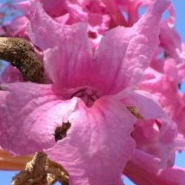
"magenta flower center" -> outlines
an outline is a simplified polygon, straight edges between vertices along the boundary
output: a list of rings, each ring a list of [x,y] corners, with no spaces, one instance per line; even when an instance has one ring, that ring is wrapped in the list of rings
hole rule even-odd
[[[72,94],[70,98],[77,97],[81,98],[83,100],[87,107],[91,107],[96,100],[100,98],[99,94],[98,96],[98,91],[90,87],[84,87],[80,89],[79,89],[75,92]]]

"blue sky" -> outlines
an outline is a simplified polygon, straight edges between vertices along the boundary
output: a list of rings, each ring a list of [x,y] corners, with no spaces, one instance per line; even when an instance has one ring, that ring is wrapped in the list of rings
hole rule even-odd
[[[184,10],[185,12],[185,1],[183,0],[171,0],[171,1],[175,8],[176,12],[176,28],[179,34],[180,34],[183,41],[184,43],[185,41],[185,20],[184,18],[185,14]]]
[[[185,14],[185,0],[171,0],[171,1],[175,7],[177,20],[176,21],[176,27],[178,31],[181,36],[183,41],[185,42],[185,18],[184,20]],[[0,171],[0,184],[3,185],[10,185],[12,177],[15,175],[15,172],[8,172]],[[181,153],[183,154],[178,154],[176,158],[176,165],[180,166],[185,168],[185,153]],[[132,185],[134,184],[127,180],[126,180],[125,184],[128,185]],[[0,3],[2,3],[6,1],[7,0],[0,0]]]

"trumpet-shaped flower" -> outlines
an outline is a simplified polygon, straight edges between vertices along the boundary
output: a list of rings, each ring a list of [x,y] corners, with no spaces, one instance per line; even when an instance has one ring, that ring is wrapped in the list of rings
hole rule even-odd
[[[148,185],[148,184],[153,185],[157,185],[155,184],[162,185],[183,185],[185,182],[185,173],[184,169],[176,167],[168,168],[165,169],[161,168],[161,167],[159,159],[152,156],[142,151],[136,150],[131,160],[128,162],[124,172],[130,178],[137,184]],[[145,178],[149,176],[151,178]]]
[[[141,80],[144,70],[149,66],[153,53],[158,45],[159,25],[161,15],[169,3],[165,0],[155,1],[148,10],[134,26],[129,28],[121,27],[117,27],[107,32],[99,44],[98,49],[94,52],[91,47],[87,34],[87,26],[83,23],[62,26],[46,14],[40,3],[34,3],[31,7],[30,17],[31,17],[28,33],[32,42],[43,51],[44,57],[43,61],[46,73],[52,84],[37,84],[29,82],[19,82],[4,84],[1,85],[0,97],[0,144],[2,148],[16,155],[32,154],[37,151],[45,151],[51,159],[61,164],[68,171],[71,185],[77,185],[81,184],[86,185],[103,185],[122,184],[121,179],[122,172],[127,162],[133,154],[135,149],[135,143],[131,135],[136,118],[129,112],[125,104],[117,98],[117,93],[126,89],[130,88],[131,91]]]

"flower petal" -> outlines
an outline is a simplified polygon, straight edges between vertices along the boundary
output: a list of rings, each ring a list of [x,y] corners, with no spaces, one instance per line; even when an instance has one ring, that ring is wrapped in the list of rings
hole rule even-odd
[[[169,17],[166,19],[162,21],[160,31],[160,36],[159,34],[160,40],[160,45],[164,50],[166,55],[167,55],[175,59],[177,63],[179,63],[184,62],[185,58],[183,57],[183,53],[184,51],[182,41],[180,36],[175,29],[175,21],[176,17],[175,16],[175,12],[174,8],[171,3],[168,9],[169,11]]]
[[[55,144],[55,138],[54,136],[56,127],[60,125],[63,121],[64,117],[70,113],[75,107],[76,103],[76,98],[68,101],[62,101],[62,98],[54,93],[53,87],[50,85],[40,85],[27,82],[28,83],[20,83],[15,83],[3,85],[3,88],[7,91],[0,91],[0,112],[2,113],[0,116],[0,146],[7,151],[11,152],[14,154],[24,155],[31,154],[37,151],[41,151],[44,149],[51,147]]]
[[[23,78],[20,72],[17,68],[12,66],[13,65],[8,65],[2,73],[0,79],[0,83],[8,83],[12,82],[23,81]]]
[[[86,34],[86,28],[81,24],[82,25],[77,25],[70,28],[69,35],[72,35],[73,33],[78,37],[69,36],[69,37],[65,39],[67,43],[64,42],[61,46],[46,50],[44,53],[44,65],[49,76],[54,84],[58,84],[62,88],[73,88],[83,86],[90,86],[92,80],[91,79],[91,73],[95,72],[92,68],[92,63],[90,52],[91,51],[87,49],[89,44],[85,43],[84,35]]]
[[[149,65],[154,52],[159,42],[158,40],[159,30],[159,24],[161,15],[166,8],[168,6],[169,2],[165,0],[161,1],[155,1],[153,4],[144,15],[134,26],[130,28],[118,27],[107,32],[104,38],[103,38],[95,55],[95,58],[98,66],[97,71],[101,77],[99,80],[99,84],[101,87],[103,83],[106,89],[103,90],[113,93],[117,92],[126,87],[136,85],[140,80],[142,76],[144,71]]]
[[[178,143],[176,142],[177,136],[178,131],[175,123],[171,120],[163,109],[157,101],[157,98],[151,94],[144,91],[138,90],[131,92],[129,90],[123,91],[123,93],[119,93],[119,96],[123,95],[121,101],[128,106],[134,107],[138,111],[139,115],[141,115],[135,125],[132,135],[136,142],[137,147],[160,158],[164,166],[168,165],[172,165],[174,163],[174,159],[175,151],[177,147]]]
[[[91,108],[87,108],[83,103],[78,103],[78,109],[69,115],[69,122],[71,123],[71,127],[68,132],[67,137],[57,143],[53,148],[46,150],[46,152],[50,158],[59,163],[69,172],[70,185],[78,185],[80,184],[87,185],[91,184],[96,185],[109,185],[114,184],[121,185],[121,173],[126,163],[132,155],[135,145],[130,135],[135,119],[122,104],[114,100],[101,98]]]
[[[39,3],[36,3],[36,5],[32,7],[30,17],[31,15],[31,19],[29,31],[29,35],[33,43],[39,47],[44,51],[44,63],[46,71],[53,83],[58,84],[62,87],[69,88],[74,88],[78,86],[85,85],[90,85],[89,82],[91,77],[91,73],[96,71],[92,71],[92,53],[87,35],[87,25],[84,23],[78,23],[70,26],[68,25],[61,25],[53,20],[52,18],[47,15]]]
[[[121,97],[121,102],[129,106],[129,105],[134,106],[136,107],[138,111],[144,119],[153,119],[166,118],[167,116],[160,105],[157,101],[155,97],[151,94],[149,92],[140,90],[130,91],[130,89],[127,89],[117,95]]]
[[[177,167],[162,169],[160,166],[160,160],[148,154],[138,150],[136,150],[131,160],[128,162],[124,172],[133,182],[137,184],[148,185],[175,185],[184,185],[185,181],[185,170]]]
[[[59,29],[60,25],[56,22],[49,16],[46,13],[43,9],[41,5],[41,3],[35,2],[36,3],[32,3],[30,7],[30,22],[28,26],[28,35],[33,43],[39,47],[40,49],[44,50],[50,47],[54,47],[56,44],[56,43],[61,41],[60,39],[61,29]]]

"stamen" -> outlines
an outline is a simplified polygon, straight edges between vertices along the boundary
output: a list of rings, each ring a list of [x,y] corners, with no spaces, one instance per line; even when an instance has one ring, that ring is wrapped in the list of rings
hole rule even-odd
[[[145,119],[143,117],[139,112],[139,111],[136,106],[128,106],[126,107],[128,111],[132,113],[137,119]]]

